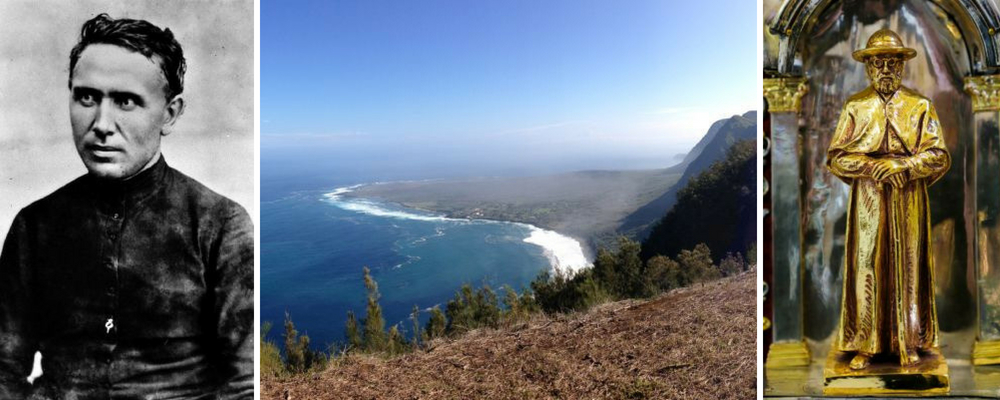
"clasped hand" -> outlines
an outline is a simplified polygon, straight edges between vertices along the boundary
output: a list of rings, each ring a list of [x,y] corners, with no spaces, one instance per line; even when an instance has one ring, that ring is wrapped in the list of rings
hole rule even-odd
[[[900,160],[896,159],[877,159],[871,173],[871,177],[881,183],[888,183],[897,188],[904,186],[908,182],[907,174],[908,168],[907,164]]]

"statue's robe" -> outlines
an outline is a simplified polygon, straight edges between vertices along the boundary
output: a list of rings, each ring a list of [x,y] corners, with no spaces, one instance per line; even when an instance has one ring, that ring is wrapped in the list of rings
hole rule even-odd
[[[882,353],[898,354],[904,364],[909,352],[938,346],[938,326],[934,298],[934,271],[930,247],[931,224],[927,188],[948,170],[951,160],[944,143],[936,111],[929,100],[904,87],[885,100],[870,87],[851,97],[844,106],[828,152],[827,166],[832,173],[850,185],[850,198],[848,207],[841,320],[837,338],[840,351],[854,351],[872,355]],[[907,183],[901,188],[892,187],[887,180],[879,184],[872,176],[876,158],[897,158],[909,166]]]

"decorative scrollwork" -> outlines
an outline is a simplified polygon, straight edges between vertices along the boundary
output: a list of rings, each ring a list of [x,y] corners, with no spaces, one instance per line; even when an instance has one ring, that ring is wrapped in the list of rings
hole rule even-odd
[[[973,111],[1000,111],[1000,75],[986,75],[982,76],[965,77],[964,90],[971,95],[972,101]]]
[[[801,97],[808,91],[807,78],[776,78],[764,79],[763,88],[763,93],[768,102],[769,110],[771,113],[780,112],[798,112],[801,105]]]

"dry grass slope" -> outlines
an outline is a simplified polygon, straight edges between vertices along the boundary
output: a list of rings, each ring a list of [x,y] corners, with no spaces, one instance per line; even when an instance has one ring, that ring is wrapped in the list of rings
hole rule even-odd
[[[756,397],[755,340],[755,274],[746,273],[734,277],[678,290],[648,301],[624,301],[602,305],[588,312],[566,316],[541,316],[531,321],[499,330],[476,330],[458,339],[433,343],[432,349],[389,360],[367,357],[348,357],[324,372],[279,380],[267,379],[262,382],[263,399],[581,399],[747,399]]]

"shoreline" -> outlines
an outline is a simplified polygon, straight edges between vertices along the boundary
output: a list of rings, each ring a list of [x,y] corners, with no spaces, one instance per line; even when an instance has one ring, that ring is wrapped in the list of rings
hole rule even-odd
[[[371,184],[359,184],[336,188],[331,191],[323,194],[323,199],[335,206],[347,210],[375,216],[433,222],[444,221],[480,223],[497,223],[517,225],[528,229],[529,233],[522,241],[541,248],[544,256],[549,262],[551,274],[564,273],[572,274],[582,269],[592,266],[592,262],[587,259],[583,244],[580,240],[558,232],[526,223],[482,218],[458,218],[441,215],[428,211],[399,205],[415,212],[411,212],[391,210],[381,207],[379,202],[358,198],[346,200],[343,195],[350,193],[359,188]],[[424,213],[433,215],[423,215],[416,212]]]

